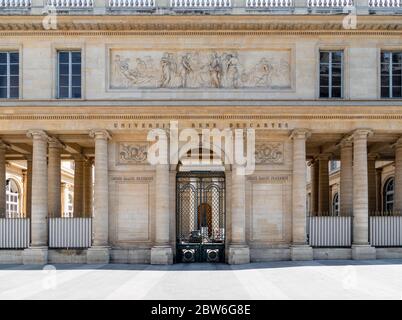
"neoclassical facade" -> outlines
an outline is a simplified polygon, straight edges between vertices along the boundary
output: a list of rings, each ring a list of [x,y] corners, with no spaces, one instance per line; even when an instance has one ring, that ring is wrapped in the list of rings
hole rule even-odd
[[[400,1],[379,2],[375,1],[218,1],[214,2],[156,1],[46,1],[47,7],[39,0],[0,1],[0,191],[0,230],[0,263],[126,263],[223,262],[238,264],[253,261],[330,259],[366,259],[402,257],[401,226],[402,184],[402,26]],[[21,163],[28,177],[22,187],[26,195],[25,215],[18,220],[6,216],[7,162]],[[243,156],[251,150],[254,170],[245,170],[245,164],[228,156],[230,143],[218,149],[204,135],[212,130],[241,135]],[[66,180],[72,185],[73,203],[67,216],[63,196],[62,161],[74,161],[74,175]],[[168,147],[166,161],[152,162],[155,144],[164,142]],[[392,174],[392,206],[379,187]],[[191,131],[201,138],[196,144],[186,146],[187,139],[180,139]],[[337,176],[329,169],[330,161],[338,161]],[[175,131],[179,136],[179,153],[175,153]],[[332,205],[336,193],[336,207]]]

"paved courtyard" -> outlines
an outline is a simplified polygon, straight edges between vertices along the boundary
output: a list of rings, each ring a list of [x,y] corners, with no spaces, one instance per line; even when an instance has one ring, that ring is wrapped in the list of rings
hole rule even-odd
[[[231,266],[223,264],[177,264],[169,266],[134,265],[49,265],[45,267],[17,265],[0,265],[0,299],[364,299],[402,299],[402,260],[376,260],[374,261],[324,261],[256,263],[240,266]]]

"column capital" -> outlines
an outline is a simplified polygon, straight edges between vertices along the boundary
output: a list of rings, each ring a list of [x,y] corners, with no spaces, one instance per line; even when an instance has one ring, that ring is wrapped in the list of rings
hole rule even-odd
[[[0,148],[1,150],[5,150],[11,147],[10,146],[10,145],[2,140],[1,138],[0,141]]]
[[[32,139],[44,140],[46,142],[48,141],[49,137],[45,131],[40,129],[31,129],[27,131],[27,137],[31,138]]]
[[[398,138],[396,142],[391,145],[391,147],[397,149],[395,148],[399,148],[402,147],[402,137]]]
[[[365,128],[360,128],[362,129],[357,129],[353,132],[351,136],[354,139],[352,140],[361,139],[366,139],[370,136],[374,134],[373,130]]]
[[[95,139],[107,140],[111,139],[111,134],[107,131],[109,130],[103,129],[91,129],[89,133],[90,137],[94,138]]]
[[[376,160],[378,159],[380,155],[377,153],[368,153],[367,157],[369,161],[370,160]]]
[[[74,153],[76,154],[72,154],[72,159],[73,157],[74,161],[86,161],[86,157],[83,154],[79,153]]]
[[[63,143],[58,139],[55,137],[51,137],[49,136],[48,138],[49,148],[58,148],[60,149],[65,147],[64,143]]]
[[[339,143],[338,145],[342,148],[346,148],[351,147],[349,148],[353,147],[353,137],[352,135],[348,135],[343,138],[342,139]]]
[[[298,128],[293,130],[292,131],[289,137],[291,138],[289,139],[306,139],[311,135],[311,131],[308,129],[302,128]]]
[[[325,160],[329,161],[330,159],[333,155],[332,153],[322,153],[318,155],[317,158],[319,160]]]

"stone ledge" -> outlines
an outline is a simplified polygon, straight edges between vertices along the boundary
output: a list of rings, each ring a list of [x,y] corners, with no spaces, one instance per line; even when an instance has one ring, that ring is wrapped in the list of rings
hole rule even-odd
[[[152,248],[151,247],[151,252],[150,263],[153,264],[160,265],[173,264],[173,251],[171,247],[169,246],[156,246]]]
[[[248,246],[239,245],[239,246],[235,245],[233,245],[229,247],[227,260],[228,264],[236,265],[241,264],[246,264],[250,263],[250,250]]]
[[[292,245],[290,248],[291,261],[306,261],[313,260],[313,248],[307,245]]]
[[[135,264],[149,264],[151,261],[151,249],[138,249],[132,248],[134,249],[112,249],[110,252],[110,262],[112,263]]]
[[[0,264],[22,264],[23,262],[23,254],[24,250],[22,249],[20,250],[0,250]]]

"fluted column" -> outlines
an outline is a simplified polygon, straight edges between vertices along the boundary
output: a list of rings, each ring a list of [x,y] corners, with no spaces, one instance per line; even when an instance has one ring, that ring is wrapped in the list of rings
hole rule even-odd
[[[376,209],[376,171],[375,164],[377,156],[376,154],[370,154],[369,153],[367,162],[368,172],[368,210],[369,214],[374,213]]]
[[[306,206],[306,198],[307,194],[306,189],[307,176],[306,153],[306,140],[309,135],[309,131],[305,129],[294,129],[291,135],[293,142],[293,161],[292,184],[292,245],[290,249],[291,257],[292,260],[312,260],[313,256],[312,248],[307,245],[306,238],[306,225],[307,221]]]
[[[231,240],[229,248],[228,264],[244,264],[250,262],[250,251],[246,241],[246,223],[245,192],[245,185],[246,181],[245,172],[245,167],[240,165],[232,164],[231,187]]]
[[[62,143],[56,138],[52,137],[53,138],[49,138],[49,144],[48,151],[49,149],[48,163],[48,205],[49,217],[61,217],[61,154],[61,150],[63,147]]]
[[[94,233],[93,246],[108,246],[108,205],[109,207],[108,199],[109,195],[108,186],[108,139],[112,138],[106,130],[94,130],[89,133],[95,140],[95,172],[94,195],[94,215],[93,228]]]
[[[314,160],[313,160],[310,165],[311,181],[311,215],[313,216],[317,215],[318,211],[318,193],[319,173],[319,165],[318,161]]]
[[[402,211],[402,138],[398,139],[394,146],[395,148],[395,168],[394,189],[394,201],[393,210],[396,212],[401,213]]]
[[[328,165],[329,161],[329,154],[323,154],[318,156],[319,164],[319,174],[318,203],[318,213],[321,215],[329,215],[329,169]]]
[[[340,207],[340,216],[351,216],[353,208],[353,143],[351,138],[346,138],[341,142],[340,147],[340,156],[341,160],[340,173],[340,197],[339,201]]]
[[[74,156],[74,196],[73,217],[84,217],[83,207],[84,209],[84,200],[83,196],[84,186],[84,157],[80,154]]]
[[[173,251],[170,244],[170,201],[169,197],[170,191],[170,181],[168,151],[169,140],[167,135],[162,131],[158,138],[161,146],[160,153],[160,163],[155,164],[155,244],[151,249],[151,264],[173,264]]]
[[[298,245],[304,245],[306,242],[306,140],[308,133],[308,131],[304,129],[295,129],[291,136],[293,140],[293,164],[292,187],[292,243]]]
[[[84,216],[87,217],[91,217],[92,215],[92,208],[93,188],[92,165],[92,161],[93,160],[89,159],[85,161],[84,168]]]
[[[368,229],[368,213],[369,206],[368,201],[368,174],[367,151],[367,139],[371,132],[370,130],[364,129],[358,129],[353,134],[354,153],[353,176],[353,212],[354,216],[353,223],[353,236],[352,257],[355,259],[376,259],[375,248],[369,246]]]
[[[0,139],[0,218],[5,218],[6,216],[6,160],[5,156],[6,150],[6,144],[2,141]]]
[[[31,245],[39,247],[47,246],[47,228],[48,206],[48,182],[47,159],[47,146],[48,136],[43,130],[30,130],[27,135],[33,139],[32,170],[32,192],[31,223]]]

